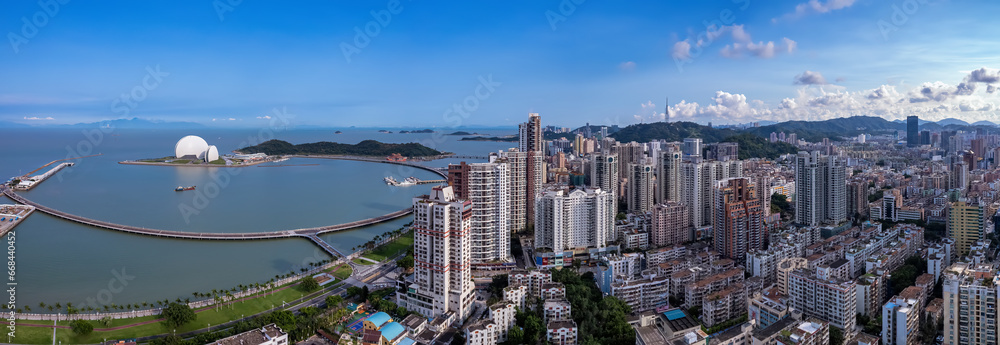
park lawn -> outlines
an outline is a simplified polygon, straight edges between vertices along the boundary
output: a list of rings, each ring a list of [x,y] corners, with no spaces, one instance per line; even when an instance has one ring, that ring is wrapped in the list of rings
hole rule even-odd
[[[411,231],[406,234],[399,237],[394,240],[375,249],[369,253],[362,256],[377,261],[384,261],[389,257],[394,256],[399,253],[407,251],[411,247],[413,246],[413,232]]]
[[[352,259],[352,262],[356,263],[354,264],[365,265],[371,265],[374,263],[358,258],[354,258],[356,259]]]
[[[344,280],[350,277],[353,272],[353,270],[350,265],[341,265],[341,266],[333,268],[326,270],[327,273],[331,273],[335,277],[341,280]]]
[[[177,334],[206,328],[210,325],[217,325],[238,319],[242,316],[249,316],[269,309],[273,306],[280,306],[282,301],[291,302],[305,295],[294,286],[267,296],[219,307],[197,313],[197,320],[176,329]],[[61,341],[67,344],[98,343],[106,339],[127,339],[174,332],[161,322],[156,322],[148,324],[135,326],[118,330],[102,332],[96,330],[87,336],[78,336],[68,329],[57,329],[57,342]],[[19,326],[15,343],[28,344],[52,344],[52,328]],[[117,319],[112,321],[112,327],[137,323],[157,319],[158,317],[151,316],[146,317],[127,319]],[[51,321],[24,320],[17,323],[25,323],[51,325]],[[69,321],[59,321],[58,325],[69,326]],[[327,289],[333,289],[343,284],[333,284]],[[105,328],[96,322],[92,322],[96,328]]]
[[[214,161],[208,163],[218,165],[223,165],[225,164],[225,160],[220,158]]]

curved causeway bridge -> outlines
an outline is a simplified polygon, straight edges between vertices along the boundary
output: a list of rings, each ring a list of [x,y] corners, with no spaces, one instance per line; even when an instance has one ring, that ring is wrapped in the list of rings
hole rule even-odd
[[[9,198],[20,204],[34,206],[36,210],[62,219],[100,228],[142,235],[183,239],[202,240],[253,240],[276,239],[295,237],[303,237],[311,240],[330,255],[342,257],[346,256],[317,236],[321,234],[352,229],[371,225],[403,217],[413,212],[408,208],[380,216],[341,224],[318,227],[265,232],[237,233],[218,233],[190,232],[154,229],[113,223],[88,218],[64,212],[36,203],[19,195],[12,189],[5,185],[0,185],[0,191]],[[367,157],[343,156],[324,156],[295,155],[287,157],[351,160],[393,164],[407,166],[432,172],[447,179],[446,170],[429,167],[409,162],[399,162],[374,159]]]
[[[346,230],[375,224],[399,218],[408,215],[413,211],[409,208],[376,217],[345,223],[327,226],[266,232],[236,233],[219,233],[189,232],[155,229],[112,223],[88,218],[63,212],[37,203],[22,197],[6,186],[0,186],[0,190],[9,198],[21,204],[33,206],[39,211],[63,219],[91,226],[112,230],[143,235],[184,239],[205,240],[251,240],[276,239],[294,237],[307,237],[333,256],[345,256],[317,236],[320,234]]]

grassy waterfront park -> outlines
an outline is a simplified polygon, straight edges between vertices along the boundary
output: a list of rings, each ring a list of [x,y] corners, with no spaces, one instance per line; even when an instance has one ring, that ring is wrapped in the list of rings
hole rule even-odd
[[[67,344],[100,343],[105,340],[130,339],[157,335],[180,334],[210,328],[218,331],[219,325],[264,312],[276,308],[280,309],[284,301],[288,307],[294,301],[307,297],[313,297],[336,289],[344,285],[343,281],[353,273],[349,265],[344,264],[325,270],[339,280],[330,284],[326,288],[309,293],[300,288],[297,283],[288,284],[249,297],[243,300],[237,300],[226,304],[214,305],[196,310],[196,319],[175,329],[167,326],[160,316],[151,316],[110,320],[108,325],[96,320],[90,322],[95,329],[90,333],[85,335],[76,334],[70,329],[71,321],[65,320],[56,323],[61,327],[56,330],[56,343],[61,342]],[[7,342],[22,344],[53,344],[52,321],[34,320],[17,320],[15,336]]]

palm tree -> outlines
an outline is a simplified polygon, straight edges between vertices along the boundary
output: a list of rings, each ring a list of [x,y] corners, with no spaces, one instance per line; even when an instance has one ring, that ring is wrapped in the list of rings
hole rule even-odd
[[[46,304],[43,302],[39,302],[38,306],[40,307],[38,308],[45,308]]]
[[[24,309],[26,312],[30,312],[31,310],[31,309],[29,305],[25,305],[24,308]]]
[[[61,310],[62,308],[61,303],[57,302],[55,306],[56,309]]]

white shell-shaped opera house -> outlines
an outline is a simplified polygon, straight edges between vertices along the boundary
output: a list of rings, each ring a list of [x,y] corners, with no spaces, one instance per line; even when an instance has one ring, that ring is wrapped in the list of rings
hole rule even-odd
[[[205,140],[200,137],[191,135],[182,138],[175,144],[175,157],[180,158],[197,159],[209,161],[213,161],[219,159],[218,149],[214,146],[210,146]]]

